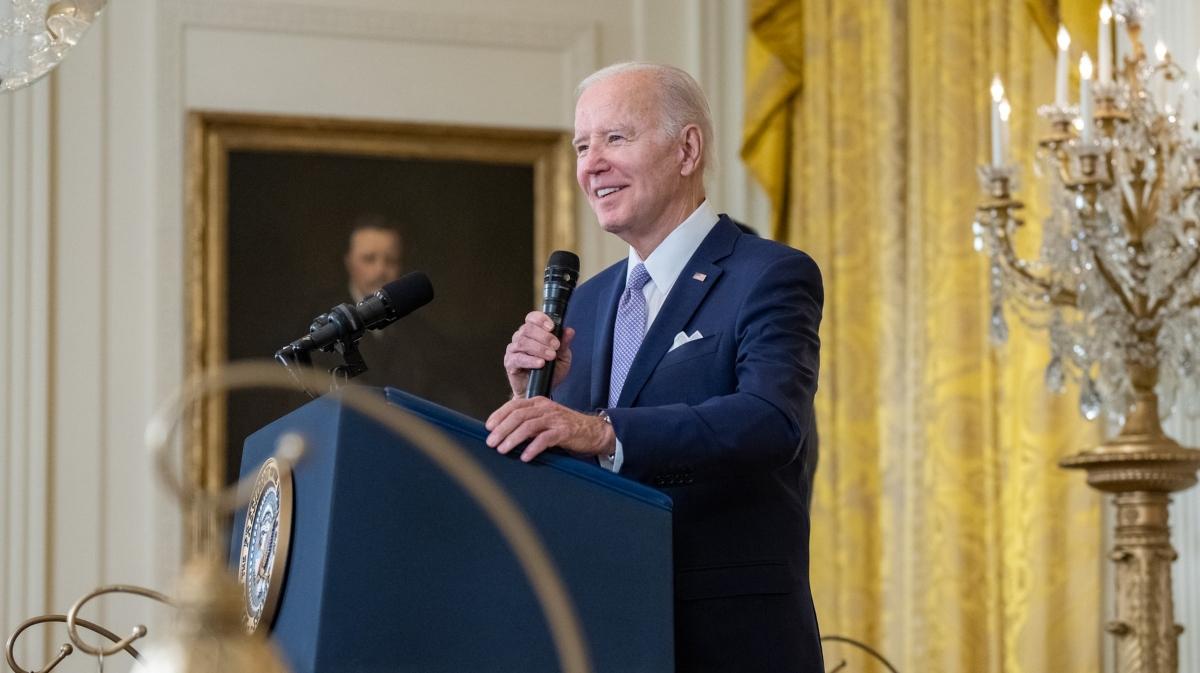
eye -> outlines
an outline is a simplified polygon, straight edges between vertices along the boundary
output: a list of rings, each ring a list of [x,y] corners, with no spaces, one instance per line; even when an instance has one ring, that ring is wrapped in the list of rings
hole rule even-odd
[[[607,140],[609,143],[613,143],[621,141],[625,139],[625,137],[618,133],[611,133],[607,135]]]
[[[579,144],[575,146],[577,156],[581,156],[585,153],[588,148],[588,144]]]

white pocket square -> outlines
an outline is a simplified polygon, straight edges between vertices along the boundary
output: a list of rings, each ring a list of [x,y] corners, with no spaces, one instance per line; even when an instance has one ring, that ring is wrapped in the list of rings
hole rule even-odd
[[[681,331],[675,337],[672,345],[668,352],[672,351],[681,346],[692,341],[698,340],[703,338],[703,335],[698,331],[693,332],[693,334],[689,336],[685,332]]]

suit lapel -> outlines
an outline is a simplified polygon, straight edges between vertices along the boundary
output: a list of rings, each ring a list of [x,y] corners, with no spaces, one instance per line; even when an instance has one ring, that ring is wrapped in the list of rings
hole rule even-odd
[[[618,401],[620,407],[630,407],[652,373],[673,342],[674,336],[686,326],[722,273],[722,268],[713,263],[729,255],[740,230],[723,215],[680,273],[641,345],[629,371]],[[610,362],[616,305],[614,302],[609,317],[606,343]],[[702,274],[703,280],[697,280],[697,274]],[[609,378],[606,371],[604,381]]]
[[[610,377],[615,316],[621,294],[624,290],[627,275],[627,262],[622,262],[617,267],[609,286],[602,294],[596,306],[595,326],[590,384],[590,409],[600,409],[608,406],[608,385]]]

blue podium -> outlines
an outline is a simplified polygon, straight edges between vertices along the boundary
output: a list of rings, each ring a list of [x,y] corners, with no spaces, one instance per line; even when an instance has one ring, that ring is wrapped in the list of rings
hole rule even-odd
[[[332,398],[316,399],[246,439],[241,472],[244,477],[273,453],[278,435],[294,430],[305,435],[310,449],[293,471],[294,513],[289,558],[276,560],[276,571],[285,570],[282,592],[271,635],[295,673],[462,672],[532,673],[559,670],[557,655],[542,612],[517,561],[500,534],[468,495],[408,442]],[[484,444],[486,431],[480,422],[392,388],[378,394],[436,427],[462,446],[505,488],[530,519],[561,573],[585,632],[593,671],[600,673],[670,673],[674,670],[671,504],[666,495],[569,456],[549,453],[526,465],[512,456],[501,456]],[[234,518],[233,555],[236,564],[244,514]]]

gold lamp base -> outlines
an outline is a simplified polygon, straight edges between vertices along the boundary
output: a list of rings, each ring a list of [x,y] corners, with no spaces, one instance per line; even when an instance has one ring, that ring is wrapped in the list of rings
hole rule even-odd
[[[1117,494],[1138,491],[1169,493],[1184,490],[1197,483],[1197,471],[1200,467],[1200,450],[1181,447],[1177,442],[1163,434],[1118,435],[1107,443],[1059,461],[1062,468],[1087,470],[1088,485],[1102,491]]]
[[[1185,448],[1162,433],[1147,432],[1138,434],[1122,434],[1094,449],[1085,451],[1060,461],[1060,467],[1086,470],[1089,486],[1113,494],[1117,510],[1114,547],[1110,556],[1116,567],[1116,617],[1105,627],[1117,640],[1116,670],[1120,673],[1176,673],[1178,669],[1178,639],[1184,628],[1174,622],[1171,564],[1178,557],[1170,542],[1169,515],[1170,493],[1183,490],[1197,483],[1197,470],[1200,466],[1200,450]]]

